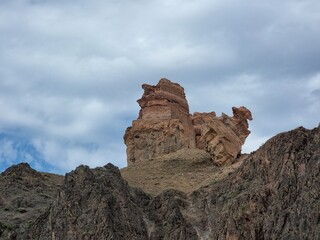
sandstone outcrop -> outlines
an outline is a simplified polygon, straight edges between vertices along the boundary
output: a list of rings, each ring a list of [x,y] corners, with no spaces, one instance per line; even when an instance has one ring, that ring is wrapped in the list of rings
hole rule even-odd
[[[127,149],[127,156],[128,164],[139,161],[147,160],[160,155],[176,151],[183,148],[195,148],[195,138],[192,123],[189,114],[189,107],[185,96],[184,89],[178,84],[173,83],[166,79],[161,79],[157,85],[153,86],[146,84],[143,85],[144,93],[142,97],[138,102],[141,108],[138,119],[133,122],[132,127],[127,128],[124,138]]]
[[[228,163],[235,159],[241,151],[241,148],[244,143],[246,138],[250,133],[247,120],[252,120],[251,112],[244,107],[237,108],[233,107],[233,117],[230,117],[225,114],[218,118],[214,112],[208,113],[200,113],[190,114],[188,104],[183,87],[166,79],[161,79],[157,85],[153,86],[146,84],[141,85],[144,90],[143,97],[137,101],[141,108],[138,119],[133,121],[132,127],[127,128],[124,137],[125,144],[127,145],[127,161],[129,165],[135,162],[145,161],[155,157],[174,152],[180,149],[191,148],[196,148],[204,150],[211,154],[212,159],[215,164],[220,165]]]
[[[192,120],[195,131],[196,143],[197,148],[205,150],[210,153],[213,161],[218,165],[222,165],[236,158],[239,154],[246,138],[250,133],[247,120],[252,120],[251,112],[243,106],[239,108],[233,107],[233,117],[230,117],[225,114],[218,118],[214,112],[208,113],[196,113],[192,115]]]

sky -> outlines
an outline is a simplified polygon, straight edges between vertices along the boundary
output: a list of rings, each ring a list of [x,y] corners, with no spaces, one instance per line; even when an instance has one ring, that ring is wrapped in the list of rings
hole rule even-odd
[[[136,101],[143,93],[141,85],[145,83],[155,85],[163,76],[184,86],[191,112],[216,112],[218,116],[223,112],[232,116],[232,106],[245,106],[252,111],[253,120],[250,124],[251,133],[243,147],[243,152],[254,151],[273,135],[302,126],[311,129],[318,126],[320,119],[320,0],[255,1],[251,0],[89,0],[64,1],[60,0],[0,0],[0,171],[18,162],[27,162],[37,170],[63,174],[82,164],[92,167],[102,166],[110,162],[121,168],[126,166],[125,146],[123,142],[124,131],[138,116],[139,107]]]

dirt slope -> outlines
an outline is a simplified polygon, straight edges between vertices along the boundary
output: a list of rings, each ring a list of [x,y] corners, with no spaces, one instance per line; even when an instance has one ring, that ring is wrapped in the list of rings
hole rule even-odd
[[[154,195],[158,194],[167,189],[175,189],[187,193],[194,191],[202,187],[215,183],[238,168],[248,156],[244,155],[240,157],[231,165],[218,167],[212,162],[211,157],[207,152],[196,149],[183,149],[174,153],[168,154],[152,159],[147,162],[135,163],[125,168],[121,169],[121,175],[131,186],[140,187],[146,192]]]

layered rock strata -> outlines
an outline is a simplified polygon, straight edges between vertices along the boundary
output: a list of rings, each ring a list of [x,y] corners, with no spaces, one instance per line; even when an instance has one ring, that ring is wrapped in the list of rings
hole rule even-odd
[[[237,108],[233,106],[233,117],[230,117],[225,114],[218,118],[214,112],[208,113],[196,113],[191,116],[194,128],[197,148],[206,150],[211,156],[213,161],[218,165],[223,165],[236,158],[241,151],[241,148],[244,143],[246,138],[250,133],[247,120],[252,120],[251,112],[244,107]]]
[[[160,155],[176,151],[183,148],[195,148],[195,136],[189,112],[189,107],[185,96],[184,89],[178,84],[173,83],[166,79],[161,79],[155,87],[147,84],[143,84],[144,93],[142,97],[138,102],[141,108],[138,119],[133,122],[132,127],[127,128],[124,138],[127,149],[127,159],[129,164],[139,161],[147,160]]]
[[[230,117],[225,114],[218,118],[214,112],[208,113],[196,113],[191,115],[189,111],[189,107],[183,87],[166,79],[161,79],[157,85],[153,86],[146,84],[141,85],[144,90],[142,98],[137,101],[141,108],[138,119],[133,121],[132,126],[127,129],[124,136],[124,140],[127,147],[127,161],[129,165],[135,162],[139,162],[144,161],[185,148],[196,148],[205,150],[210,153],[214,162],[218,165],[225,164],[235,159],[240,152],[246,138],[250,133],[247,120],[252,120],[251,112],[244,107],[237,108],[233,107],[233,117]]]

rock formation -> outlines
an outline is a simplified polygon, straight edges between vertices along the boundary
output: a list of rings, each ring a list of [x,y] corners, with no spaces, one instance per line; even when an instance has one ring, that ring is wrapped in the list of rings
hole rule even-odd
[[[20,163],[22,164],[14,165],[9,168],[0,175],[0,239],[18,239],[26,229],[31,226],[41,213],[43,213],[54,200],[58,191],[63,183],[64,177],[58,175],[38,172],[33,169],[26,163]]]
[[[197,232],[183,216],[179,204],[174,198],[182,194],[173,190],[154,198],[139,189],[131,188],[121,177],[119,169],[111,164],[107,165],[93,170],[86,166],[79,166],[77,169],[66,175],[64,188],[59,193],[57,199],[50,209],[40,216],[24,235],[21,239],[67,239],[71,240],[84,239],[130,239],[134,240],[155,239],[197,239]]]
[[[127,148],[127,154],[128,164],[138,161],[147,160],[159,155],[177,151],[178,150],[184,148],[195,148],[195,138],[191,119],[189,115],[189,107],[185,95],[184,90],[180,85],[173,83],[166,79],[161,79],[155,87],[147,84],[143,84],[144,93],[142,97],[138,102],[141,108],[138,119],[133,122],[132,127],[127,128],[124,138]]]
[[[223,114],[218,118],[214,112],[208,113],[196,113],[190,116],[188,104],[183,87],[166,79],[161,79],[155,87],[147,84],[143,84],[144,92],[142,98],[137,101],[141,108],[138,119],[132,122],[132,127],[127,128],[124,138],[125,143],[127,146],[127,161],[129,165],[135,162],[145,161],[164,154],[175,152],[180,149],[189,148],[197,148],[205,150],[211,154],[213,162],[218,165],[226,164],[236,158],[240,152],[246,138],[250,133],[247,120],[252,120],[251,112],[244,107],[237,108],[233,106],[233,118]]]
[[[252,120],[251,112],[243,106],[239,108],[233,107],[233,117],[230,117],[225,114],[218,118],[214,112],[208,113],[195,113],[192,117],[192,122],[195,130],[196,144],[197,148],[205,150],[210,153],[213,161],[218,165],[222,165],[236,158],[239,154],[246,138],[250,133],[247,120]]]
[[[189,194],[172,189],[166,190],[155,196],[147,194],[138,188],[132,187],[122,178],[119,170],[111,164],[93,169],[86,166],[81,166],[66,175],[63,182],[60,177],[35,171],[25,164],[13,166],[0,175],[0,239],[39,239],[43,240],[50,239],[69,240],[86,239],[224,239],[320,239],[320,190],[320,127],[310,130],[301,127],[291,131],[279,134],[266,142],[261,148],[248,156],[241,166],[218,180]],[[172,168],[172,164],[168,164],[168,168]]]

